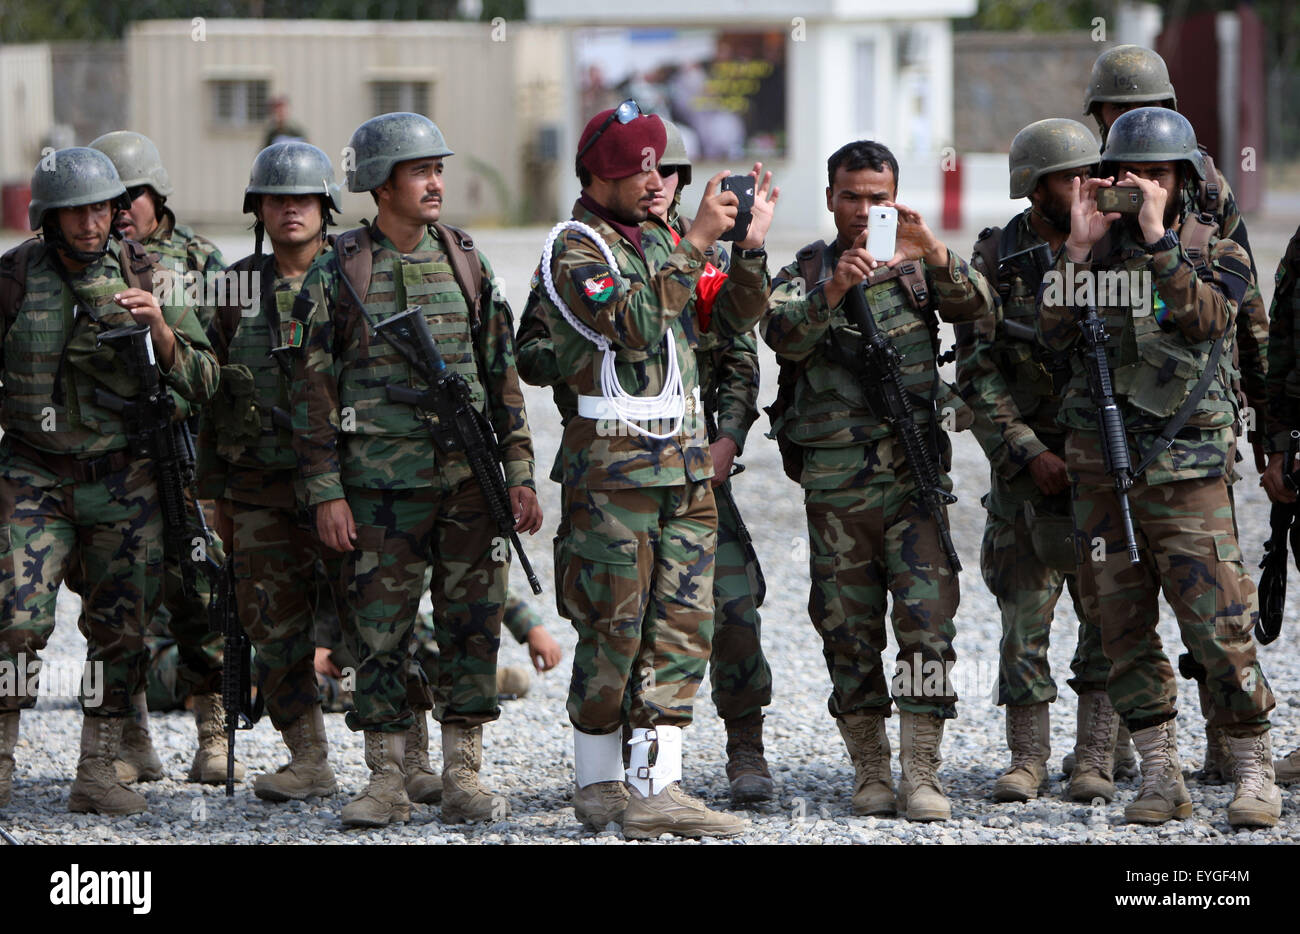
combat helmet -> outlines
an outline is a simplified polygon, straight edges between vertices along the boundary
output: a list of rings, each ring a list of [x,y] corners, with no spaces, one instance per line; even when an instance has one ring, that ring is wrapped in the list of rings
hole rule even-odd
[[[1185,117],[1173,110],[1157,107],[1143,107],[1125,113],[1116,119],[1110,130],[1102,157],[1104,163],[1185,161],[1190,163],[1200,181],[1206,179],[1205,157],[1198,148],[1193,128]]]
[[[1177,102],[1166,64],[1159,54],[1141,46],[1126,44],[1108,49],[1097,58],[1092,68],[1085,100],[1084,114],[1092,114],[1101,102],[1128,103],[1153,103],[1168,100],[1172,109],[1176,109]]]
[[[111,159],[125,188],[148,186],[162,199],[169,197],[174,190],[160,157],[157,147],[147,136],[131,131],[121,130],[102,135],[89,144],[90,148],[101,151]]]
[[[1093,133],[1082,124],[1072,119],[1052,118],[1038,121],[1023,128],[1013,140],[1008,158],[1010,174],[1010,198],[1027,198],[1042,177],[1058,171],[1096,165],[1101,161],[1100,147]]]
[[[335,179],[332,165],[326,153],[312,144],[299,140],[286,140],[271,145],[260,152],[255,159],[251,169],[242,209],[244,213],[253,213],[256,195],[271,194],[285,195],[298,194],[317,194],[326,198],[335,211],[342,213],[341,190]]]
[[[351,168],[345,163],[345,168],[348,190],[353,192],[372,191],[387,180],[395,164],[412,159],[449,156],[455,154],[448,148],[441,130],[427,117],[415,113],[396,112],[377,116],[361,124],[354,132],[349,142]]]
[[[680,179],[678,191],[690,185],[691,181],[692,165],[680,129],[670,120],[660,117],[666,132],[666,142],[663,155],[659,162],[660,166],[677,166]]]
[[[59,150],[41,159],[32,176],[29,210],[29,223],[32,230],[41,230],[49,210],[112,201],[115,210],[129,208],[126,190],[111,159],[101,151],[86,147],[71,147]]]

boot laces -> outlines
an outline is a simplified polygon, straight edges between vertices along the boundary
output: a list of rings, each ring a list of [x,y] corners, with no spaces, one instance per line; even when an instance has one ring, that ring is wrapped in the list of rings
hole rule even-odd
[[[1115,712],[1108,698],[1104,698],[1094,706],[1088,727],[1086,743],[1080,757],[1083,761],[1079,763],[1089,770],[1104,774],[1109,773],[1113,767],[1113,749],[1111,749],[1111,737]]]
[[[1266,773],[1263,763],[1269,759],[1264,749],[1265,743],[1263,735],[1249,737],[1250,743],[1248,747],[1249,758],[1236,757],[1236,775],[1238,782],[1237,792],[1239,796],[1247,796],[1266,799]]]
[[[1146,744],[1138,743],[1142,761],[1142,780],[1138,798],[1161,795],[1161,786],[1166,780],[1172,769],[1172,760],[1170,754],[1172,743],[1167,732],[1162,731],[1154,741],[1149,740]]]
[[[1027,706],[1009,706],[1009,713],[1011,720],[1011,735],[1012,769],[1021,768],[1030,771],[1037,760],[1037,746],[1035,734],[1037,724],[1033,709]]]
[[[762,748],[761,728],[752,723],[747,723],[743,726],[732,726],[728,732],[727,754],[731,763],[741,771],[749,771],[760,772],[764,770],[765,764]]]

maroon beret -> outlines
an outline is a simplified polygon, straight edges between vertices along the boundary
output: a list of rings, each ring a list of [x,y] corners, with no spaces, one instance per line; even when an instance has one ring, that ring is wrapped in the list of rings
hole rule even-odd
[[[658,116],[641,114],[625,125],[613,118],[592,146],[582,155],[581,164],[595,175],[612,180],[628,177],[655,166],[662,157],[666,144],[666,132],[663,122]],[[612,107],[593,116],[586,126],[579,140],[577,151],[581,152],[588,142],[600,129],[615,111]],[[647,159],[647,150],[653,151],[653,159]]]

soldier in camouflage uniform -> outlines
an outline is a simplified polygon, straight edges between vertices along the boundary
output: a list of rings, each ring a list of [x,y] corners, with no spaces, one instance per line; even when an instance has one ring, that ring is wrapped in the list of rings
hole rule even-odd
[[[1142,191],[1144,202],[1138,215],[1102,214],[1097,210],[1096,191],[1112,183],[1105,178],[1073,183],[1071,231],[1042,297],[1039,334],[1051,350],[1070,351],[1080,340],[1075,297],[1091,283],[1109,338],[1105,352],[1137,477],[1128,495],[1140,562],[1131,565],[1123,540],[1119,500],[1108,474],[1085,371],[1076,368],[1060,410],[1060,423],[1069,430],[1065,448],[1073,486],[1073,513],[1081,550],[1079,584],[1084,601],[1096,600],[1104,650],[1112,665],[1107,692],[1132,733],[1141,757],[1142,786],[1124,813],[1129,822],[1155,823],[1190,816],[1192,806],[1180,773],[1175,732],[1175,677],[1156,632],[1159,593],[1164,592],[1193,659],[1208,672],[1212,725],[1224,733],[1237,788],[1227,813],[1232,826],[1272,826],[1281,812],[1281,796],[1273,781],[1268,714],[1275,702],[1256,658],[1250,631],[1258,612],[1254,583],[1244,573],[1227,486],[1233,455],[1237,400],[1231,388],[1234,368],[1227,348],[1250,277],[1249,257],[1232,239],[1221,238],[1190,209],[1192,189],[1206,172],[1190,123],[1171,109],[1141,108],[1118,117],[1107,137],[1103,173]],[[1137,284],[1138,296],[1098,289],[1099,273],[1118,271]]]
[[[1087,128],[1073,120],[1049,119],[1030,124],[1014,137],[1009,154],[1010,198],[1029,198],[1031,206],[1002,227],[982,231],[971,262],[1001,299],[992,313],[959,328],[958,378],[962,394],[975,413],[974,432],[991,463],[991,491],[982,499],[988,513],[981,550],[981,568],[986,585],[997,599],[1003,620],[997,703],[1006,706],[1006,731],[1013,762],[994,784],[992,797],[1002,802],[1035,799],[1046,782],[1050,740],[1049,704],[1058,697],[1047,659],[1053,614],[1064,584],[1068,589],[1081,631],[1096,626],[1095,613],[1081,602],[1077,585],[1063,432],[1055,420],[1072,365],[1067,355],[1047,353],[1035,337],[1038,289],[1054,255],[1069,234],[1071,179],[1087,179],[1101,158],[1096,139]],[[1085,640],[1092,649],[1070,683],[1078,695],[1076,761],[1068,792],[1073,801],[1114,798],[1115,713],[1105,691],[1109,667],[1096,634]]]
[[[162,297],[194,307],[204,328],[210,324],[209,290],[226,266],[214,244],[179,223],[165,201],[174,190],[154,142],[132,131],[115,131],[96,138],[89,146],[110,157],[127,189],[129,205],[117,213],[114,224],[118,235],[141,242],[161,271],[153,290]],[[210,630],[207,607],[211,596],[206,576],[198,575],[193,596],[186,596],[180,571],[184,556],[167,554],[165,574],[150,584],[161,584],[164,591],[161,613],[174,638],[185,669],[181,677],[192,686],[198,745],[188,776],[189,780],[218,785],[226,780],[226,746],[220,686],[223,645],[222,634]],[[146,698],[143,693],[134,699],[135,714],[124,729],[121,755],[116,766],[121,779],[128,782],[157,780],[163,777],[162,765],[153,749],[148,729]],[[213,559],[219,563],[225,561],[220,542],[213,542]],[[236,762],[236,778],[242,780],[245,766]]]
[[[340,192],[327,154],[305,142],[280,142],[262,151],[253,162],[242,210],[255,215],[256,250],[227,271],[227,301],[216,309],[208,333],[222,370],[217,399],[207,412],[199,445],[200,495],[216,501],[216,526],[234,555],[235,588],[241,623],[255,650],[261,698],[291,753],[291,761],[273,774],[259,775],[254,783],[254,795],[270,801],[298,800],[337,792],[314,673],[313,605],[316,561],[323,559],[337,580],[339,557],[321,546],[313,533],[293,455],[289,399],[292,368],[282,349],[289,346],[292,306],[312,261],[330,248],[326,232],[334,211],[342,211]],[[261,254],[263,235],[270,239],[272,253]]]
[[[1219,227],[1219,236],[1233,239],[1246,252],[1250,263],[1250,282],[1238,308],[1230,355],[1241,375],[1233,390],[1244,397],[1251,413],[1245,420],[1257,472],[1263,473],[1265,465],[1267,399],[1266,395],[1268,330],[1269,326],[1247,230],[1228,183],[1203,146],[1199,147],[1208,171],[1196,190],[1195,209],[1212,213]],[[1094,63],[1086,94],[1084,112],[1095,118],[1104,144],[1111,126],[1120,115],[1136,107],[1157,106],[1177,111],[1177,98],[1164,61],[1155,51],[1134,45],[1120,45],[1103,52]],[[1206,750],[1198,777],[1209,785],[1232,781],[1226,748],[1221,737],[1208,727],[1212,702],[1203,671],[1197,668],[1187,652],[1179,658],[1179,671],[1197,681],[1202,713],[1207,722]],[[1080,642],[1080,652],[1092,652],[1091,635],[1087,633],[1088,643]],[[1229,489],[1240,477],[1230,464]],[[1076,675],[1085,660],[1078,654],[1074,661]],[[1127,742],[1122,735],[1116,751],[1127,751]]]
[[[1270,335],[1268,346],[1268,405],[1269,420],[1266,444],[1268,451],[1268,465],[1261,482],[1273,503],[1295,503],[1296,491],[1283,480],[1284,462],[1296,453],[1290,432],[1300,430],[1300,340],[1300,263],[1300,227],[1288,243],[1275,275],[1275,289],[1269,313]],[[1280,784],[1300,781],[1300,748],[1274,762],[1275,780]]]
[[[509,803],[479,786],[483,724],[497,718],[496,659],[509,564],[485,498],[462,451],[435,448],[430,417],[387,396],[387,385],[422,386],[414,369],[371,326],[410,306],[419,305],[447,366],[462,377],[496,433],[517,530],[533,532],[542,524],[533,484],[533,457],[522,395],[514,368],[513,323],[509,307],[492,286],[492,269],[465,233],[440,225],[443,157],[452,155],[436,125],[421,115],[395,112],[361,124],[350,141],[349,190],[371,192],[379,211],[372,225],[339,236],[333,252],[316,260],[298,297],[289,344],[300,347],[292,397],[296,452],[320,538],[328,548],[344,553],[342,578],[349,606],[347,629],[359,654],[351,729],[365,731],[365,757],[372,774],[368,788],[342,810],[345,826],[378,826],[409,819],[410,805],[402,774],[408,734],[416,723],[407,694],[408,649],[426,568],[433,563],[433,599],[441,659],[435,716],[443,726],[442,818],[446,823],[502,818]]]
[[[837,240],[809,244],[776,276],[761,334],[782,363],[781,392],[770,413],[788,471],[803,486],[811,552],[810,617],[820,636],[832,684],[829,706],[855,765],[854,813],[891,815],[897,808],[910,820],[944,820],[952,814],[938,777],[944,719],[955,718],[957,698],[950,681],[959,590],[957,576],[941,546],[938,522],[919,506],[915,476],[891,427],[867,405],[854,348],[862,339],[846,320],[843,297],[874,273],[864,295],[871,314],[897,350],[917,420],[937,458],[943,490],[949,490],[950,446],[938,423],[941,410],[966,408],[939,376],[936,310],[946,321],[970,321],[991,313],[993,303],[984,279],[934,237],[919,214],[898,204],[897,255],[873,258],[865,249],[869,209],[895,203],[899,165],[889,149],[877,143],[857,140],[829,157],[826,202],[836,221]],[[896,802],[884,719],[890,715],[891,695],[901,711],[901,782]],[[886,596],[893,595],[893,625],[899,646],[898,674],[890,688],[884,664]]]
[[[33,175],[29,223],[45,237],[14,248],[0,260],[0,316],[5,394],[0,409],[0,533],[0,671],[22,660],[30,666],[54,629],[57,589],[72,565],[79,567],[88,641],[87,665],[100,666],[107,689],[98,707],[84,695],[81,753],[68,807],[73,811],[128,815],[146,810],[146,798],[120,783],[114,767],[125,723],[146,680],[145,627],[157,604],[158,591],[147,583],[161,573],[163,528],[153,463],[130,449],[121,416],[98,403],[96,389],[134,398],[141,386],[114,350],[96,347],[96,336],[117,327],[147,324],[161,375],[176,402],[178,419],[213,394],[218,369],[193,311],[179,304],[161,305],[149,289],[159,268],[139,245],[110,237],[113,214],[127,193],[111,161],[97,150],[71,147],[44,158]],[[0,805],[9,800],[20,711],[36,701],[24,682],[0,694]]]
[[[567,709],[575,728],[575,813],[593,830],[621,820],[626,837],[637,839],[669,832],[690,836],[736,835],[745,822],[710,810],[680,789],[682,734],[709,655],[713,615],[712,592],[717,515],[710,483],[713,467],[699,415],[698,373],[694,351],[703,330],[692,298],[706,266],[705,252],[735,221],[737,198],[717,191],[723,172],[709,182],[693,226],[676,245],[670,227],[650,210],[663,184],[656,166],[667,142],[663,123],[628,102],[593,116],[581,136],[575,165],[583,189],[568,230],[549,239],[540,268],[544,291],[537,310],[553,343],[555,373],[566,385],[556,400],[575,409],[566,421],[559,462],[565,513],[555,547],[557,602],[578,633]],[[726,338],[748,332],[760,316],[768,284],[763,246],[777,194],[756,164],[754,218],[713,305],[711,328]],[[620,729],[625,721],[632,727],[629,767],[624,770]]]

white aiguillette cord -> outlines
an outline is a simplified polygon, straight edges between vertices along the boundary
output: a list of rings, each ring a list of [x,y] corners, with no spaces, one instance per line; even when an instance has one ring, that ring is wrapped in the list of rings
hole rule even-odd
[[[685,412],[685,394],[674,341],[670,332],[664,333],[667,361],[663,389],[655,396],[638,397],[625,392],[618,380],[615,351],[608,340],[578,319],[565,304],[555,289],[551,270],[554,241],[566,230],[574,230],[590,238],[598,247],[611,270],[618,271],[617,263],[608,246],[596,230],[581,222],[571,220],[558,223],[548,234],[541,258],[541,274],[548,297],[570,325],[603,352],[601,371],[601,392],[620,421],[636,434],[660,440],[672,438],[680,432]],[[633,422],[660,419],[669,411],[674,412],[674,424],[669,432],[658,434],[647,430]]]

